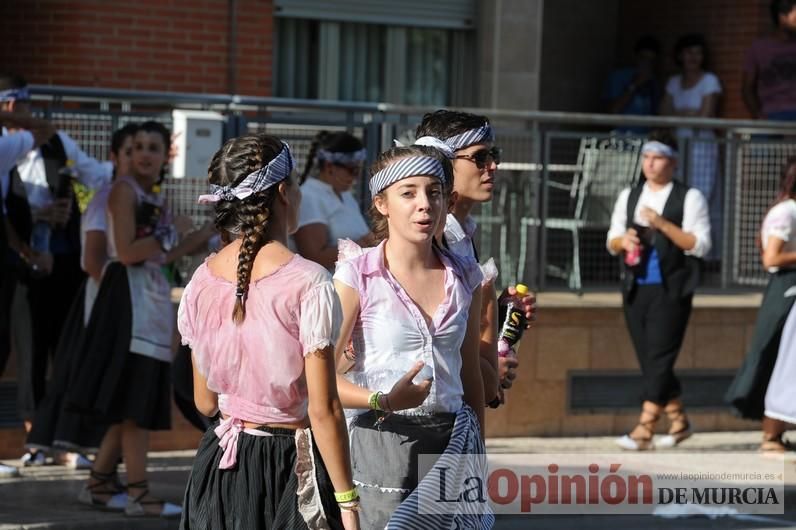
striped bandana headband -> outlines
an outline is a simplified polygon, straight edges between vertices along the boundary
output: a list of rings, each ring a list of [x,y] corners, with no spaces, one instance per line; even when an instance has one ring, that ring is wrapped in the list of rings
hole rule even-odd
[[[488,123],[486,123],[478,128],[469,130],[459,134],[443,140],[453,151],[460,150],[475,144],[493,142],[494,140],[494,133],[491,127]]]
[[[353,165],[357,163],[365,161],[367,157],[367,150],[363,148],[359,150],[351,152],[334,152],[323,149],[319,149],[316,154],[317,160],[326,161],[333,163],[348,165]]]
[[[30,100],[30,93],[28,87],[22,87],[20,88],[13,88],[5,90],[0,91],[0,101],[4,102],[12,100]]]
[[[661,142],[657,141],[648,141],[643,144],[641,151],[642,155],[649,153],[661,155],[670,158],[676,159],[678,156],[677,151],[671,147]]]
[[[288,178],[295,165],[288,143],[282,142],[283,147],[279,154],[265,166],[256,170],[248,175],[238,184],[234,186],[225,186],[211,185],[211,194],[202,195],[197,199],[200,204],[214,203],[223,200],[227,201],[242,200],[255,193],[263,191]]]
[[[369,185],[372,197],[374,197],[379,193],[394,183],[409,177],[418,176],[430,176],[438,178],[443,184],[445,181],[445,175],[443,167],[439,160],[435,158],[426,156],[408,156],[400,159],[374,174],[369,181]]]

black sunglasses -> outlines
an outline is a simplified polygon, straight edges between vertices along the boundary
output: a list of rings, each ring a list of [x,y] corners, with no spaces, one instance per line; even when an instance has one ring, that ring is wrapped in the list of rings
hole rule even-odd
[[[479,169],[485,169],[491,158],[491,160],[496,164],[500,164],[502,150],[496,146],[489,149],[482,149],[468,155],[458,155],[453,158],[456,159],[463,159],[468,160],[476,164]]]

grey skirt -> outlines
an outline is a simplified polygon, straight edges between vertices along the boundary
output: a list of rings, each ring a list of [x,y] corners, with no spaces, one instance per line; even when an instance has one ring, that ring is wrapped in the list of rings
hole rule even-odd
[[[375,424],[382,413],[370,411],[354,418],[349,429],[353,475],[361,498],[360,520],[363,529],[383,529],[400,504],[414,491],[420,481],[418,465],[420,454],[441,455],[449,443],[456,414],[445,413],[428,416],[388,415],[379,425]]]

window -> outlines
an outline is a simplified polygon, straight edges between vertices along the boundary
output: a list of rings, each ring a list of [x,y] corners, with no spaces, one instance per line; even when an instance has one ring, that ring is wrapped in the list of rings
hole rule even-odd
[[[381,101],[419,105],[472,105],[474,98],[473,82],[465,83],[457,73],[465,71],[458,64],[463,57],[472,57],[473,31],[452,29],[394,26],[380,24],[289,18],[277,18],[277,36],[275,94],[281,97],[326,99],[356,101]]]

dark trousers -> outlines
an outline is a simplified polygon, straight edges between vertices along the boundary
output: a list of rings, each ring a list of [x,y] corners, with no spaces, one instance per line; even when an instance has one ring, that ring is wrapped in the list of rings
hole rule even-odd
[[[682,345],[692,307],[692,295],[677,299],[669,299],[662,285],[638,285],[631,296],[626,298],[624,305],[625,317],[643,376],[643,388],[641,396],[642,401],[650,401],[662,406],[681,395],[681,385],[674,373],[673,368]]]
[[[11,316],[12,304],[18,279],[18,274],[15,267],[6,264],[5,259],[5,252],[0,255],[0,267],[2,267],[2,275],[0,278],[0,377],[4,372],[10,355],[11,345]]]
[[[86,276],[81,269],[79,254],[54,255],[53,272],[48,276],[40,278],[32,278],[29,283],[28,296],[31,314],[33,337],[33,357],[26,391],[20,394],[20,409],[26,417],[32,418],[36,408],[44,396],[45,392],[49,358],[54,352],[61,333],[62,326],[68,314],[70,307]]]

